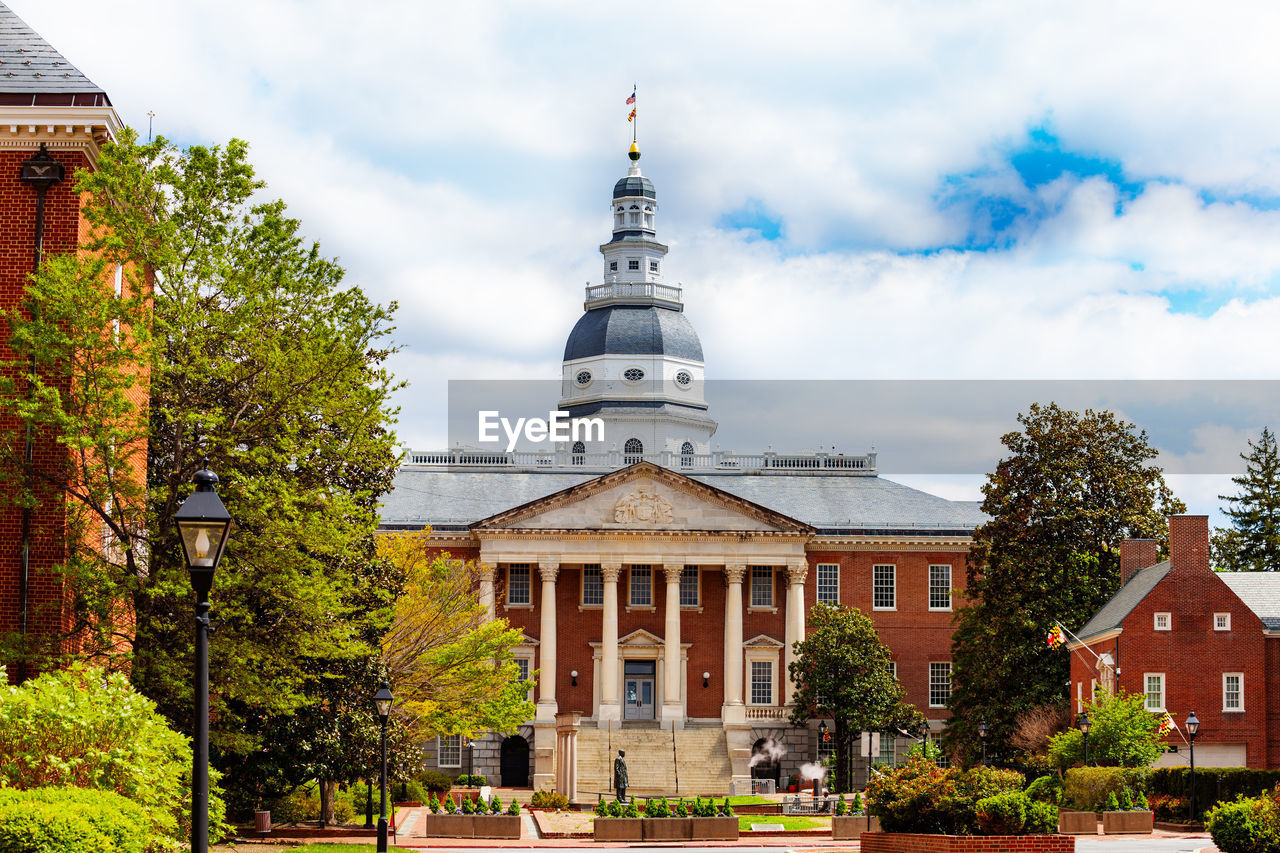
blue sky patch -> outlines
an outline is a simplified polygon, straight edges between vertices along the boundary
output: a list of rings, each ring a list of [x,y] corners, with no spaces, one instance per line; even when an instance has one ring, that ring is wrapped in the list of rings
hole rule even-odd
[[[718,228],[727,230],[756,231],[762,240],[776,241],[782,238],[784,229],[783,220],[778,216],[767,211],[758,199],[750,199],[741,208],[721,214],[716,224]]]
[[[1157,291],[1156,295],[1168,300],[1170,313],[1191,315],[1203,318],[1210,317],[1239,294],[1229,290],[1211,290],[1200,288],[1189,288],[1187,289],[1166,289]]]

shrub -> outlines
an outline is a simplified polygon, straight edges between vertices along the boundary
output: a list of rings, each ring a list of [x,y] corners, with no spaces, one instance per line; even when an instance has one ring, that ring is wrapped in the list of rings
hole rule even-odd
[[[1026,823],[1023,831],[1027,834],[1053,834],[1057,832],[1059,821],[1059,811],[1056,805],[1048,802],[1038,801],[1032,801],[1029,805]]]
[[[437,800],[435,794],[431,792],[426,805],[433,814],[438,814],[441,808],[440,804]]]
[[[1119,800],[1115,791],[1109,791],[1106,796],[1103,806],[1103,810],[1108,811],[1116,811],[1120,810]]]
[[[888,771],[872,779],[866,789],[867,807],[871,814],[879,818],[885,831],[954,834],[972,834],[978,831],[975,809],[978,800],[1020,789],[1024,778],[1018,772],[978,766],[964,772],[941,768],[923,755],[913,755],[903,766]]]
[[[1115,694],[1101,692],[1096,703],[1085,702],[1085,707],[1092,721],[1088,743],[1089,760],[1094,764],[1129,767],[1145,767],[1158,758],[1163,750],[1158,718],[1145,709],[1145,694],[1119,692]],[[1073,728],[1052,737],[1049,742],[1048,757],[1055,766],[1064,768],[1083,763],[1083,734],[1077,729]]]
[[[665,798],[655,798],[647,801],[645,808],[645,816],[649,818],[666,818],[671,816],[671,810]]]
[[[1084,810],[1100,811],[1109,808],[1109,794],[1119,795],[1120,790],[1145,791],[1151,771],[1142,768],[1098,767],[1082,767],[1066,770],[1064,785],[1064,801],[1073,807]]]
[[[1027,796],[1020,791],[1012,791],[980,799],[975,805],[975,814],[978,826],[983,835],[1017,835],[1022,833],[1026,822],[1028,810],[1031,802]]]
[[[1056,775],[1049,775],[1036,778],[1026,787],[1025,794],[1033,801],[1051,803],[1056,805],[1061,803],[1063,795],[1063,787],[1061,779]]]
[[[691,814],[696,817],[714,817],[716,814],[716,808],[713,800],[699,796],[695,800],[691,809]]]
[[[110,791],[75,788],[40,787],[26,790],[0,789],[0,850],[4,853],[26,853],[33,850],[42,853],[81,853],[85,851],[111,851],[115,853],[143,853],[147,846],[149,821],[143,809],[134,802]]]
[[[718,816],[731,817],[736,816],[727,796],[718,809]]]
[[[530,802],[530,806],[536,808],[559,810],[566,809],[569,805],[567,797],[561,794],[557,794],[547,790],[538,790],[532,796]]]
[[[483,787],[489,784],[486,776],[482,774],[471,774],[470,779],[470,784],[474,787]]]
[[[475,813],[475,807],[473,801],[469,796],[463,795],[461,801],[461,805],[460,810],[463,815],[471,815]]]
[[[428,769],[421,772],[417,778],[422,787],[430,792],[441,793],[447,793],[453,788],[453,781],[450,776],[442,772],[435,770]]]
[[[502,808],[502,804],[500,799],[496,794],[491,797],[488,805],[489,813],[495,815],[501,814]]]
[[[1238,796],[1255,797],[1271,790],[1280,782],[1280,770],[1268,770],[1241,768],[1198,767],[1195,776],[1197,808],[1201,815],[1216,803],[1234,801]],[[1172,802],[1167,805],[1170,817],[1184,821],[1188,816],[1187,806],[1191,791],[1191,775],[1188,767],[1156,769],[1151,773],[1149,789],[1151,793],[1176,798],[1181,808]]]
[[[273,821],[284,823],[293,823],[305,821],[318,820],[320,816],[320,801],[305,785],[296,788],[292,791],[274,800],[267,801],[266,806],[271,812]]]
[[[844,794],[843,793],[839,795],[836,803],[834,812],[835,816],[845,816],[848,812],[848,804],[845,799]]]
[[[690,816],[688,806],[682,798],[674,805],[670,809],[672,816],[682,818]]]
[[[864,811],[864,803],[861,793],[855,792],[850,807],[850,813],[859,813]]]
[[[601,798],[599,798],[593,809],[593,813],[598,817],[605,817],[609,816],[609,805]]]
[[[468,774],[459,774],[455,780],[455,784],[460,787],[469,787],[471,784],[471,776]]]
[[[514,799],[513,799],[507,809],[507,815],[517,816],[521,813],[520,804]]]
[[[1233,802],[1219,804],[1206,813],[1206,826],[1214,843],[1222,853],[1274,853],[1280,849],[1280,817],[1274,800],[1270,797],[1247,798],[1240,796]]]

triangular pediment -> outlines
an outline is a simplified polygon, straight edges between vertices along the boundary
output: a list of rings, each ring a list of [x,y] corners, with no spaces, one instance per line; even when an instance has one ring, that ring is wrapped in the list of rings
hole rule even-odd
[[[638,629],[617,640],[619,646],[660,646],[664,644],[663,639],[652,633],[643,629]]]
[[[763,649],[780,649],[785,648],[785,644],[770,636],[763,634],[759,634],[743,643],[744,648]]]
[[[471,525],[474,530],[627,530],[792,533],[812,534],[816,530],[802,522],[650,462],[641,462],[489,517]]]

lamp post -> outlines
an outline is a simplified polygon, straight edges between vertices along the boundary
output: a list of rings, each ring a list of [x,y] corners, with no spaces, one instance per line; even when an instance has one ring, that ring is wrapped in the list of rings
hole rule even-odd
[[[1079,717],[1079,727],[1083,736],[1083,740],[1084,762],[1087,767],[1088,763],[1088,735],[1091,724],[1086,712],[1082,712]]]
[[[982,754],[982,763],[984,767],[987,762],[986,741],[988,734],[988,727],[984,719],[980,723],[977,729],[981,744]]]
[[[386,736],[388,716],[394,700],[388,682],[384,680],[374,697],[374,703],[381,720],[381,748],[380,771],[381,809],[377,827],[377,853],[388,853],[387,784]]]
[[[195,744],[193,753],[191,850],[195,853],[208,853],[208,798],[209,660],[208,655],[209,597],[215,573],[222,556],[233,521],[213,488],[219,481],[217,475],[205,467],[193,475],[195,490],[175,513],[175,521],[193,589],[196,593],[195,616],[195,633],[194,712]]]
[[[1200,722],[1192,710],[1186,722],[1189,739],[1191,784],[1190,805],[1192,822],[1196,819],[1196,789],[1195,774],[1194,745]]]

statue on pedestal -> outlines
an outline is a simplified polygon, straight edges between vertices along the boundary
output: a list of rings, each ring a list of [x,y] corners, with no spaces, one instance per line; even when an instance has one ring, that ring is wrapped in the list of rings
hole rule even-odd
[[[618,749],[618,756],[614,762],[614,785],[617,797],[621,801],[625,801],[626,797],[626,790],[628,786],[628,776],[627,767],[625,761],[625,750]]]

